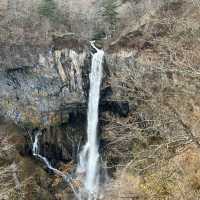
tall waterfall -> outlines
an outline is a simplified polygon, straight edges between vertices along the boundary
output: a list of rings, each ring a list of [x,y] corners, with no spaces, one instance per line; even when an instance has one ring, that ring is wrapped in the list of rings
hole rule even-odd
[[[87,199],[92,200],[97,198],[99,187],[99,156],[97,140],[97,136],[98,114],[98,110],[100,94],[100,88],[102,77],[102,66],[104,54],[104,51],[99,49],[95,47],[94,42],[91,42],[92,47],[97,51],[93,54],[91,70],[90,77],[90,83],[89,100],[88,104],[87,125],[87,141],[82,150],[80,154],[80,158],[79,163],[77,170],[78,173],[83,175],[83,191],[79,193],[81,193],[81,199]]]
[[[35,136],[32,148],[33,155],[43,161],[49,169],[53,171],[56,174],[60,176],[67,182],[68,182],[75,195],[78,200],[94,200],[98,198],[99,188],[99,156],[97,138],[98,113],[99,100],[100,96],[100,89],[103,71],[102,68],[104,53],[104,51],[97,48],[94,44],[94,42],[91,42],[91,46],[97,51],[93,55],[91,68],[90,79],[90,86],[88,107],[87,120],[87,141],[80,153],[79,163],[77,169],[77,173],[82,176],[81,181],[83,187],[80,188],[78,194],[76,188],[73,187],[73,180],[71,176],[65,174],[59,170],[53,167],[47,159],[47,158],[40,154],[39,143],[39,138],[42,134],[39,130],[35,135]]]

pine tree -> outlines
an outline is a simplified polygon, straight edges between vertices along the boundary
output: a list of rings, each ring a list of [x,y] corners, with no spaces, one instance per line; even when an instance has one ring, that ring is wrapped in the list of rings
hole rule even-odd
[[[110,25],[111,32],[112,30],[113,32],[116,28],[116,26],[118,18],[117,19],[118,14],[117,10],[119,6],[118,0],[104,0],[102,6],[102,15],[105,19]]]
[[[56,4],[54,0],[42,0],[42,1],[38,9],[39,14],[42,16],[44,16],[50,19],[50,20],[54,20],[56,16],[56,8],[57,10]]]

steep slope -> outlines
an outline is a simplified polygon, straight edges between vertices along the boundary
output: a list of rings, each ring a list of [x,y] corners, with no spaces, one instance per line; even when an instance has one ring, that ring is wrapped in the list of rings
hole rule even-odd
[[[181,0],[159,1],[132,0],[122,1],[117,9],[118,19],[114,32],[110,33],[107,22],[103,16],[98,13],[101,2],[91,0],[73,1],[57,1],[57,10],[61,15],[56,22],[38,14],[38,7],[42,1],[29,1],[19,0],[15,1],[2,0],[0,4],[0,44],[0,109],[1,113],[0,138],[0,147],[1,151],[0,160],[0,179],[5,184],[0,186],[0,199],[56,199],[63,200],[72,199],[67,185],[60,179],[47,170],[41,162],[31,157],[31,140],[36,130],[41,130],[43,134],[40,139],[41,153],[49,159],[53,166],[57,167],[64,171],[73,171],[74,163],[67,165],[70,161],[77,161],[77,153],[85,138],[86,114],[86,109],[88,94],[88,84],[92,49],[87,41],[93,38],[98,39],[98,46],[103,47],[105,51],[104,74],[102,86],[99,114],[100,152],[107,164],[108,171],[112,180],[106,188],[105,200],[125,198],[130,199],[185,199],[189,200],[199,199],[199,132],[199,113],[200,109],[199,100],[199,71],[200,11],[198,1],[185,1]],[[77,188],[80,183],[74,183]],[[102,34],[100,38],[96,37]]]
[[[195,169],[196,163],[200,162],[198,157],[199,147],[199,94],[198,90],[199,86],[199,29],[200,25],[198,20],[199,16],[199,6],[193,1],[172,1],[165,4],[153,13],[145,14],[138,23],[131,25],[122,31],[119,37],[110,42],[108,49],[107,62],[109,63],[112,75],[110,79],[111,87],[118,98],[129,101],[131,108],[128,118],[122,118],[111,116],[105,116],[104,120],[108,122],[104,130],[106,141],[110,140],[104,150],[106,156],[111,162],[111,167],[117,167],[116,180],[111,185],[115,187],[109,188],[106,199],[119,199],[123,198],[132,199],[199,199],[198,179],[199,175]]]

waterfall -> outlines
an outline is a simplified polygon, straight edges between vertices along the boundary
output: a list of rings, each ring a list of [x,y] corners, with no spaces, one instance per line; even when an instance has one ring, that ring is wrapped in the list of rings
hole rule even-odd
[[[76,190],[75,189],[72,183],[72,179],[70,175],[68,173],[67,175],[62,172],[59,170],[53,167],[50,163],[47,158],[41,155],[40,155],[39,151],[40,153],[39,144],[39,136],[43,135],[42,134],[39,130],[35,135],[35,137],[32,147],[32,152],[34,156],[42,160],[48,168],[49,169],[53,171],[53,172],[59,176],[61,176],[64,180],[65,181],[68,183],[74,193],[75,196],[78,200],[79,198],[79,197]]]
[[[32,148],[33,155],[43,161],[47,167],[59,176],[61,176],[65,181],[69,183],[74,193],[76,198],[80,200],[94,200],[98,198],[99,194],[99,177],[100,179],[99,156],[97,138],[98,113],[99,100],[100,96],[100,89],[103,72],[102,68],[104,53],[104,51],[95,47],[94,42],[91,42],[91,46],[97,51],[93,54],[92,61],[90,77],[90,85],[88,106],[87,121],[87,141],[79,155],[79,161],[77,169],[77,175],[83,177],[80,179],[82,187],[80,188],[78,194],[72,183],[73,181],[71,176],[65,174],[52,166],[46,157],[45,157],[40,154],[39,143],[39,137],[43,134],[39,131],[36,133]]]
[[[100,94],[100,89],[102,77],[102,68],[104,53],[104,51],[99,49],[95,47],[94,42],[91,42],[91,46],[97,51],[93,55],[91,69],[90,78],[90,82],[89,99],[88,103],[87,124],[87,141],[79,155],[79,162],[77,170],[77,173],[83,175],[83,188],[81,192],[80,190],[81,199],[87,199],[91,200],[96,199],[98,195],[99,185],[99,156],[97,140],[97,136],[98,114],[98,110]]]
[[[33,144],[32,151],[34,156],[37,157],[43,161],[50,170],[51,170],[56,174],[63,177],[65,179],[67,179],[67,176],[65,174],[58,170],[52,167],[50,163],[47,159],[46,157],[40,155],[39,152],[39,137],[41,134],[42,133],[38,131],[35,136],[35,139]]]

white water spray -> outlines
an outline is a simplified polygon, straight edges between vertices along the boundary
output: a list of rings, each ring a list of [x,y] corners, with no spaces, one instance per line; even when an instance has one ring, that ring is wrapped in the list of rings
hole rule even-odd
[[[77,193],[72,184],[72,178],[68,175],[66,175],[62,172],[52,166],[45,156],[41,156],[39,148],[39,136],[41,136],[41,132],[37,132],[35,136],[34,142],[32,148],[33,155],[38,158],[42,160],[50,170],[51,170],[56,174],[62,177],[66,181],[68,182],[72,189],[74,193],[76,198],[80,200],[94,200],[98,198],[99,194],[99,156],[97,140],[98,111],[99,102],[100,94],[100,88],[102,77],[103,72],[102,68],[104,53],[104,51],[99,49],[95,47],[94,42],[91,42],[91,46],[97,51],[93,56],[90,77],[90,86],[88,107],[87,128],[87,141],[82,150],[80,154],[80,158],[79,163],[77,169],[77,173],[83,176],[83,179],[81,181],[83,184],[83,188],[80,189],[79,193]]]
[[[80,159],[78,167],[77,172],[84,175],[83,180],[83,187],[84,185],[83,191],[80,191],[81,199],[87,199],[91,200],[96,199],[98,195],[99,185],[99,156],[97,140],[97,134],[98,114],[98,110],[100,94],[100,87],[103,73],[102,70],[103,59],[104,55],[104,51],[99,49],[95,47],[94,42],[91,42],[92,47],[97,51],[93,56],[90,77],[90,83],[89,100],[88,105],[87,128],[87,141],[82,150],[80,154]]]

